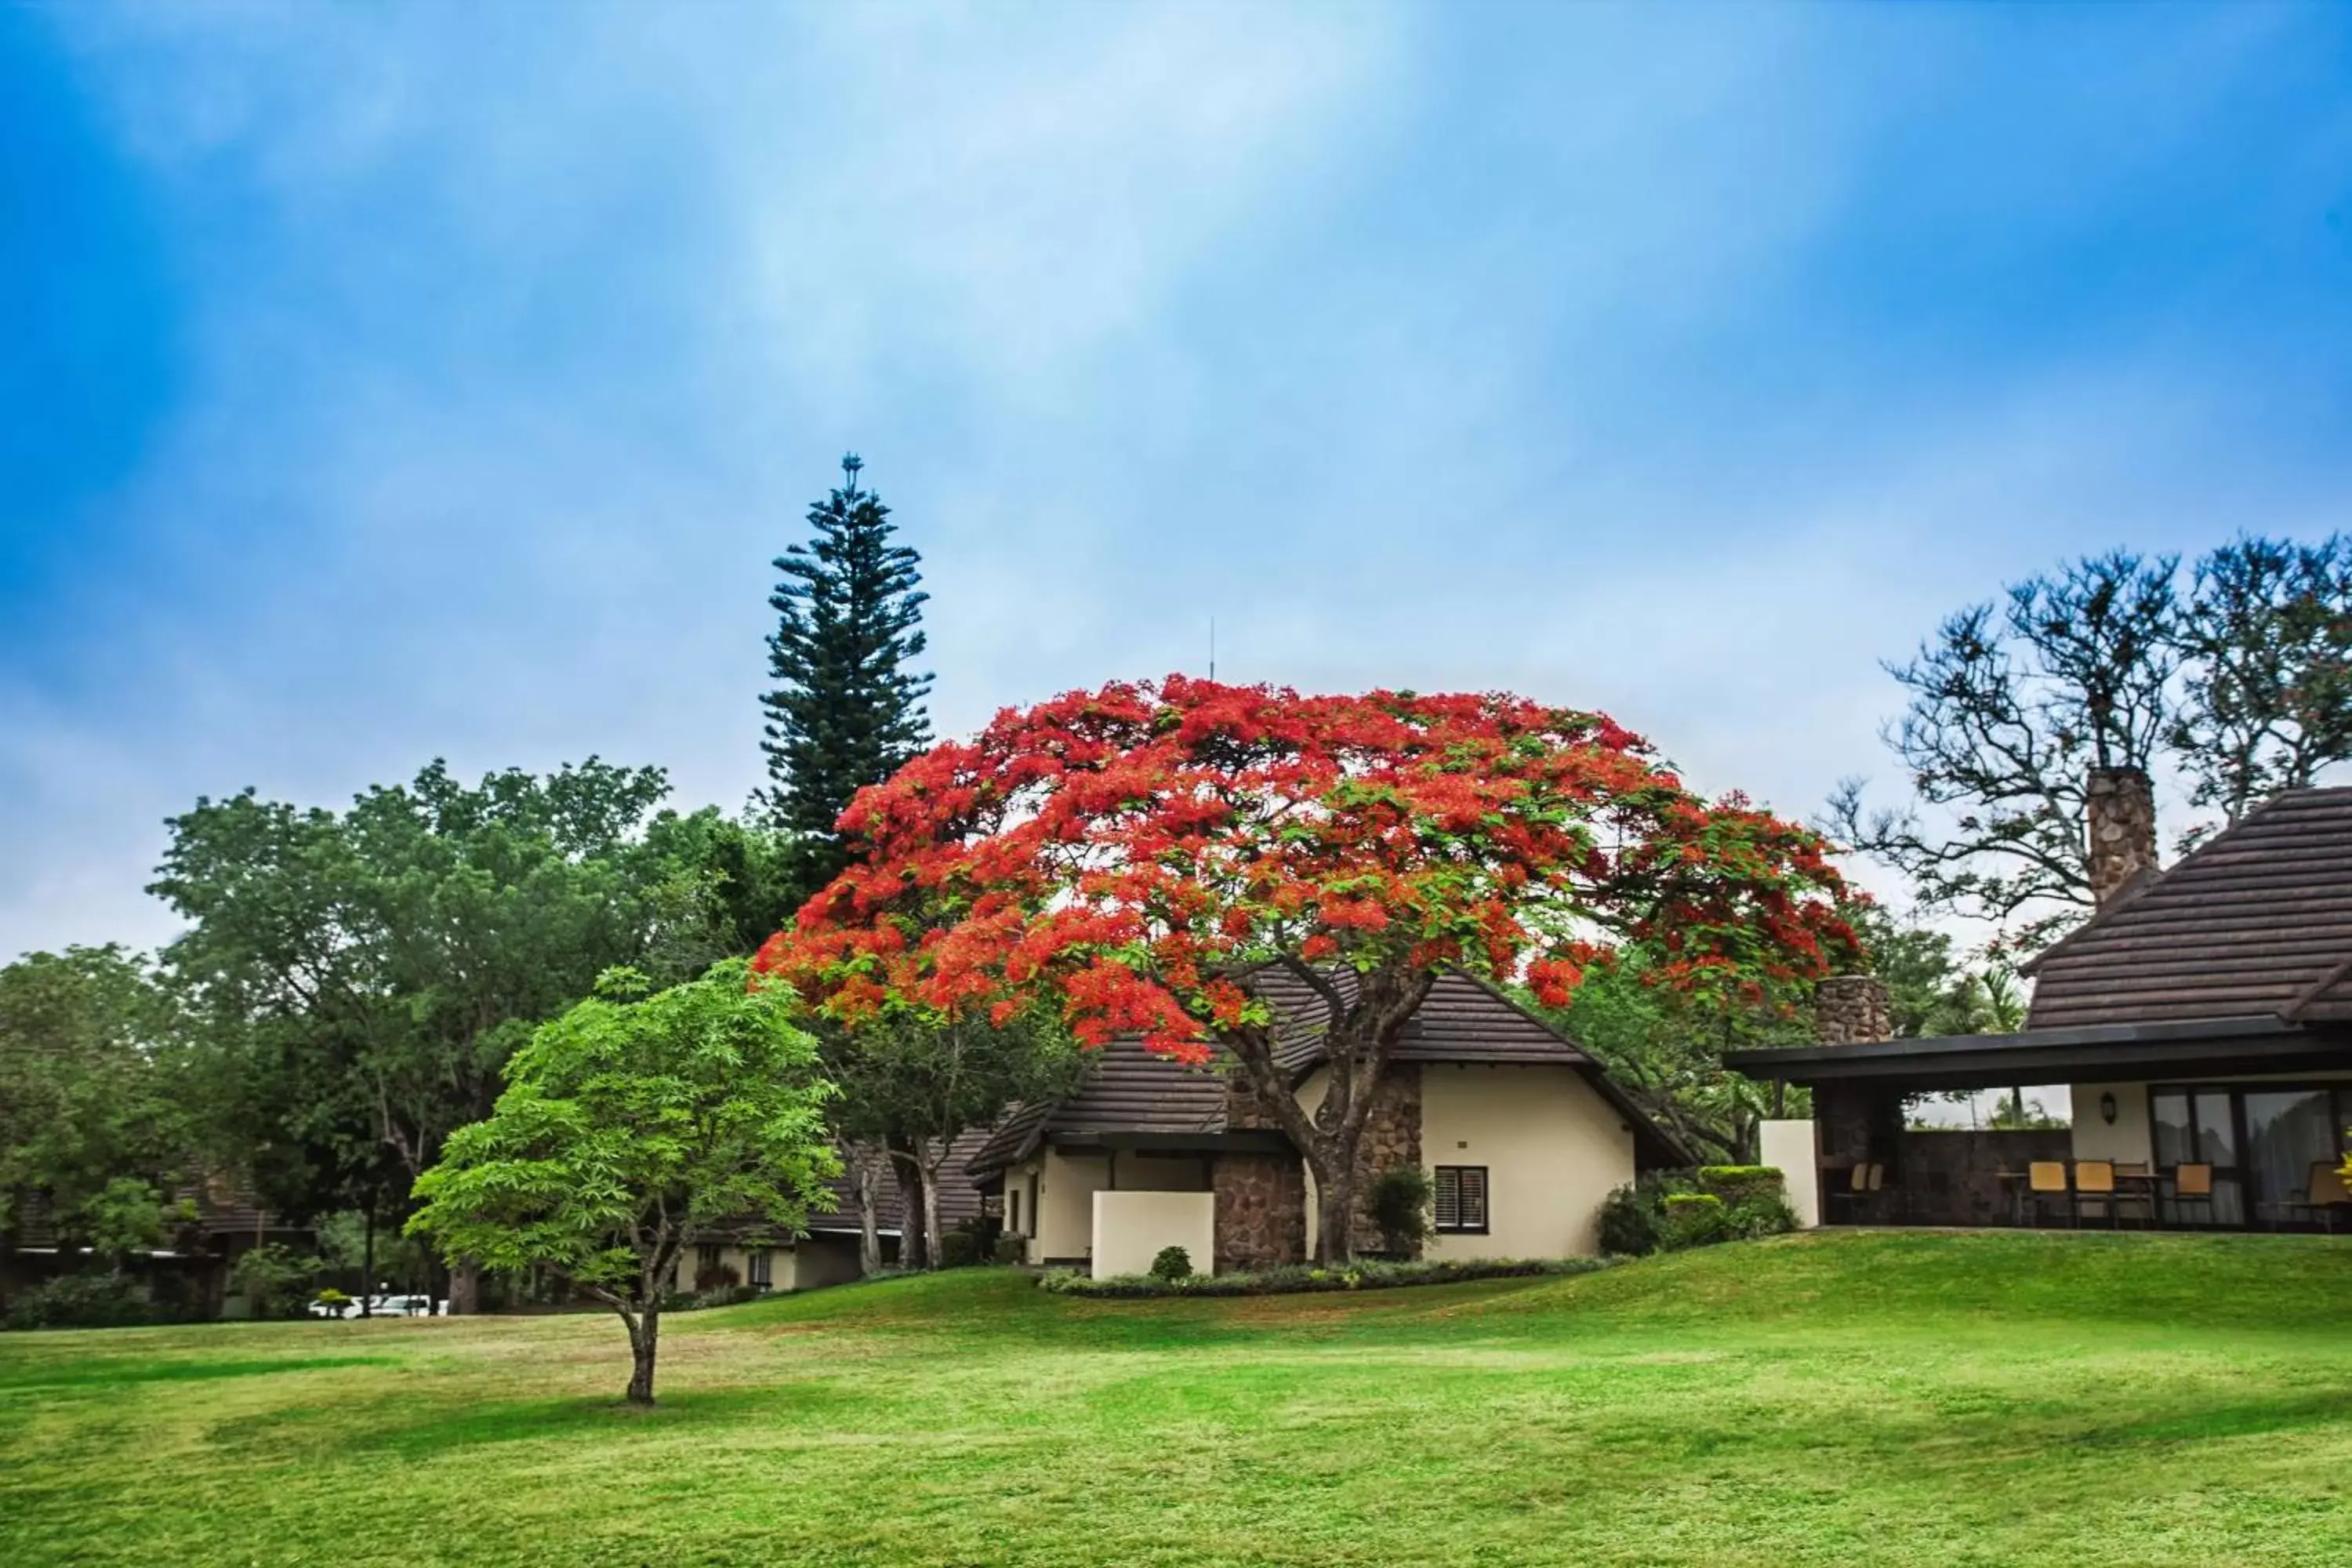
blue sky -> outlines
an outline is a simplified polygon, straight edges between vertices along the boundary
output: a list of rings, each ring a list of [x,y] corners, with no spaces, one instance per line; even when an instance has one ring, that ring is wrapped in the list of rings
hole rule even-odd
[[[142,891],[171,811],[240,787],[328,804],[442,753],[465,771],[603,756],[667,764],[686,802],[739,803],[754,784],[770,560],[852,447],[926,558],[940,727],[1076,685],[1202,666],[1213,615],[1223,674],[1318,688],[1502,688],[1608,710],[1656,739],[1698,782],[1810,814],[1842,774],[1886,773],[1874,734],[1895,697],[1881,670],[1948,610],[2064,554],[2117,543],[2192,550],[2242,528],[2315,535],[2344,525],[2352,449],[2352,8],[2274,6],[823,6],[0,5],[0,951],[170,931]]]

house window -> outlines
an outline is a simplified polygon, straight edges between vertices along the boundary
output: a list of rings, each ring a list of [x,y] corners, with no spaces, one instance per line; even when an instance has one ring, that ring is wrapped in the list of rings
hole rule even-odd
[[[769,1289],[772,1283],[772,1254],[769,1249],[762,1248],[751,1251],[748,1255],[749,1273],[748,1284],[761,1289]]]
[[[1006,1218],[1006,1229],[1009,1235],[1021,1235],[1021,1194],[1016,1188],[1006,1194],[1007,1208]]]
[[[1433,1227],[1439,1233],[1483,1235],[1488,1233],[1488,1169],[1483,1166],[1438,1166],[1434,1173]]]

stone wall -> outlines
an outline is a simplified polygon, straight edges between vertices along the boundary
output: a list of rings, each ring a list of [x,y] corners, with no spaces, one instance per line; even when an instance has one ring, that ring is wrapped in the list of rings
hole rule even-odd
[[[1213,1158],[1212,1176],[1215,1210],[1214,1270],[1220,1274],[1304,1261],[1306,1232],[1305,1182],[1301,1161],[1288,1154],[1223,1152]]]
[[[2016,1223],[2016,1185],[2000,1182],[2000,1172],[2022,1172],[2034,1161],[2063,1161],[2072,1158],[2071,1132],[2067,1129],[1974,1131],[1963,1129],[1910,1130],[1902,1134],[1904,1188],[1900,1211],[1886,1217],[1904,1223],[1945,1226],[2000,1226]]]

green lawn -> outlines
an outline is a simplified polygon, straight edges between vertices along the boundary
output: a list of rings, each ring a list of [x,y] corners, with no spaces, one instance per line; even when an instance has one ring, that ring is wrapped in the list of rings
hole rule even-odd
[[[619,1406],[627,1358],[618,1324],[602,1318],[267,1325],[0,1336],[0,1563],[2331,1563],[2352,1561],[2352,1244],[2322,1238],[1853,1232],[1726,1247],[1564,1279],[1237,1301],[1108,1302],[1054,1298],[1000,1270],[878,1283],[671,1320],[656,1412]]]

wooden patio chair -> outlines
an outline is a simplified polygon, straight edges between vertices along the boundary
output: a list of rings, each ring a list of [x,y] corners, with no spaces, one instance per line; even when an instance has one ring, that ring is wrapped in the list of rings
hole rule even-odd
[[[2078,1225],[2084,1203],[2097,1205],[2112,1227],[2119,1228],[2121,1194],[2116,1184],[2115,1164],[2107,1160],[2076,1161],[2074,1168],[2074,1207]]]
[[[2209,1163],[2186,1163],[2176,1166],[2174,1173],[2174,1205],[2177,1215],[2192,1204],[2201,1204],[2206,1211],[2207,1223],[2211,1223],[2214,1213],[2212,1166]]]
[[[2074,1212],[2071,1201],[2072,1196],[2064,1163],[2057,1161],[2036,1161],[2030,1163],[2028,1173],[2028,1190],[2033,1216],[2038,1224],[2042,1214],[2044,1199],[2053,1195],[2069,1198],[2069,1213],[2079,1225],[2079,1215]]]
[[[2337,1219],[2352,1203],[2352,1191],[2348,1191],[2340,1167],[2332,1162],[2322,1161],[2312,1163],[2307,1178],[2305,1205],[2312,1210],[2325,1227],[2333,1233]]]

